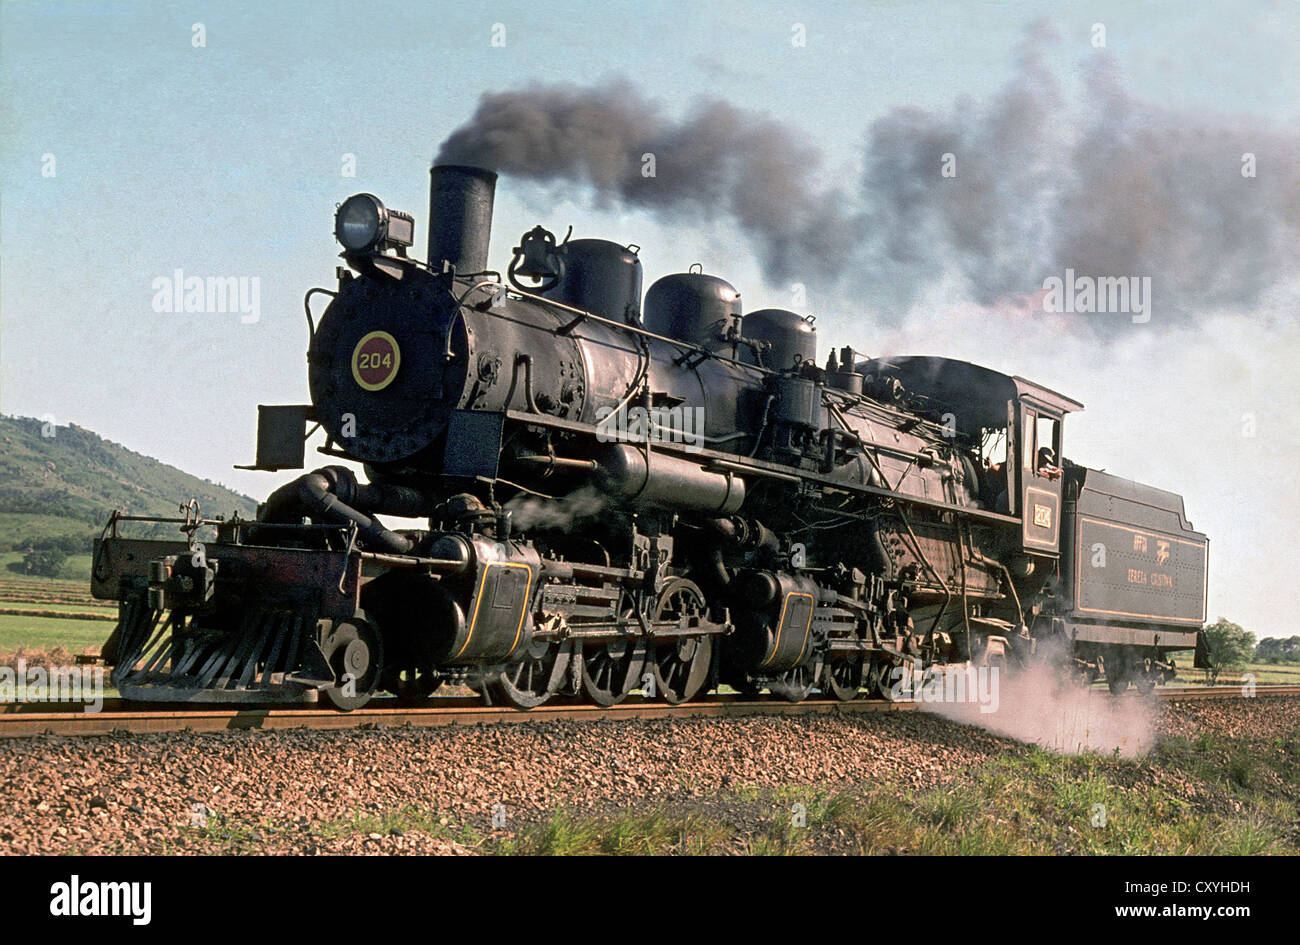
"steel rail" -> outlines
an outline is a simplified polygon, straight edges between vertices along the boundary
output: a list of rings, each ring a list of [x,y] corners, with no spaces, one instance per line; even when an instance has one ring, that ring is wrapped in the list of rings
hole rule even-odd
[[[520,722],[632,720],[777,715],[835,715],[918,710],[923,702],[862,699],[847,702],[820,699],[794,703],[771,697],[755,699],[725,694],[703,701],[674,706],[661,702],[632,699],[610,708],[568,701],[550,703],[529,711],[483,705],[476,697],[444,697],[417,708],[388,706],[382,698],[352,713],[312,708],[255,708],[215,705],[143,709],[118,699],[105,700],[101,712],[85,712],[82,703],[8,703],[0,706],[0,738],[63,735],[140,734],[183,731],[212,732],[231,730],[341,730],[372,727],[433,727]],[[1245,697],[1240,685],[1156,690],[1161,701],[1176,702]],[[1258,685],[1253,698],[1300,696],[1300,685]],[[1110,698],[1103,690],[1094,690],[1095,696]]]

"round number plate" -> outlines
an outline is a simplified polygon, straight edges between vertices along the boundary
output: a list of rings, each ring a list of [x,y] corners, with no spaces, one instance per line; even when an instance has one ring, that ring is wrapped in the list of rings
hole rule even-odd
[[[378,391],[388,386],[395,379],[400,363],[400,348],[391,334],[381,331],[372,331],[361,338],[354,348],[351,365],[353,378],[360,387],[369,391]]]

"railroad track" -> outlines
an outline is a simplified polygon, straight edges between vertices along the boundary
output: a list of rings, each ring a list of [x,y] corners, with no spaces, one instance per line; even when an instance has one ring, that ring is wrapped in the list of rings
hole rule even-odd
[[[862,699],[846,702],[812,699],[793,704],[781,699],[718,695],[707,700],[674,706],[662,702],[631,699],[609,708],[582,703],[556,702],[525,712],[513,708],[485,706],[475,697],[452,697],[435,699],[417,709],[384,704],[389,700],[377,699],[365,708],[349,713],[305,707],[250,708],[218,705],[143,709],[116,699],[106,699],[100,712],[87,713],[80,703],[11,703],[0,705],[0,738],[42,735],[83,735],[182,731],[269,730],[300,729],[328,730],[373,727],[427,727],[516,722],[652,719],[769,715],[848,714],[917,710],[922,702]],[[1161,701],[1177,702],[1243,697],[1240,685],[1156,690]],[[1255,698],[1300,697],[1300,685],[1259,685]],[[1102,690],[1093,690],[1092,697],[1100,699],[1112,698]]]

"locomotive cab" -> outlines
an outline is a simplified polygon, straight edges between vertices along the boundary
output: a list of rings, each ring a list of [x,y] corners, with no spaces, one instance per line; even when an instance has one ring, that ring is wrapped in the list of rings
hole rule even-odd
[[[1019,378],[1013,378],[1017,387],[1015,406],[1018,423],[1016,442],[1020,444],[1017,493],[1020,498],[1021,538],[1025,552],[1054,555],[1059,551],[1062,498],[1062,475],[1061,442],[1064,413],[1083,408],[1081,404]]]
[[[1020,520],[1020,551],[1053,556],[1059,551],[1062,492],[1062,433],[1065,414],[1083,409],[1083,404],[1021,377],[1005,375],[967,362],[935,357],[901,357],[869,361],[858,368],[874,378],[877,389],[885,382],[900,388],[915,403],[975,446],[971,458],[979,473],[979,497],[986,510]]]

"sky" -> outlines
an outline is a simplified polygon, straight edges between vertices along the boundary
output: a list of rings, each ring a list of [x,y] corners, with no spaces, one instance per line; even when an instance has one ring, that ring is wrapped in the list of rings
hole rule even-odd
[[[0,29],[0,412],[75,423],[146,454],[261,499],[290,475],[234,470],[253,459],[257,403],[306,403],[304,291],[334,283],[333,209],[350,194],[366,190],[417,217],[417,249],[425,239],[428,167],[442,140],[472,117],[482,95],[562,82],[587,89],[627,88],[665,121],[688,115],[701,101],[720,101],[785,129],[777,139],[820,155],[804,169],[812,194],[854,196],[865,166],[915,128],[957,135],[959,168],[992,168],[1002,200],[996,221],[978,193],[963,220],[924,218],[925,277],[899,257],[898,237],[831,280],[805,280],[824,348],[847,343],[870,355],[933,354],[970,360],[1038,381],[1087,405],[1064,425],[1067,457],[1182,494],[1192,523],[1211,537],[1210,620],[1222,614],[1265,637],[1296,633],[1280,591],[1292,583],[1287,562],[1300,542],[1296,473],[1300,394],[1295,178],[1300,3],[1265,3],[654,3],[74,3],[2,1]],[[1022,92],[1040,107],[1032,133],[1052,140],[1114,134],[1153,163],[1204,158],[1185,138],[1229,141],[1235,187],[1237,151],[1259,151],[1259,187],[1247,215],[1232,188],[1219,203],[1173,192],[1194,212],[1153,220],[1140,257],[1177,289],[1177,306],[1154,307],[1152,321],[1106,331],[1032,310],[1042,285],[1038,213],[1051,213],[1050,232],[1091,239],[1113,214],[1146,237],[1147,208],[1117,205],[1104,173],[1067,206],[1019,188],[1060,150],[999,151],[1001,125]],[[746,309],[789,305],[789,279],[727,207],[672,214],[602,195],[581,178],[542,182],[502,175],[489,263],[503,271],[519,235],[536,224],[640,245],[648,281],[698,262],[740,287]],[[159,312],[157,280],[184,275],[258,279],[258,314]],[[996,292],[950,231],[996,244]],[[1170,227],[1222,233],[1213,242],[1168,238]],[[1138,102],[1136,124],[1096,119]],[[1140,141],[1149,114],[1167,136]],[[1014,232],[1020,193],[1028,192],[1023,231]],[[909,292],[891,302],[880,290],[905,283]],[[890,224],[906,235],[910,217]]]

